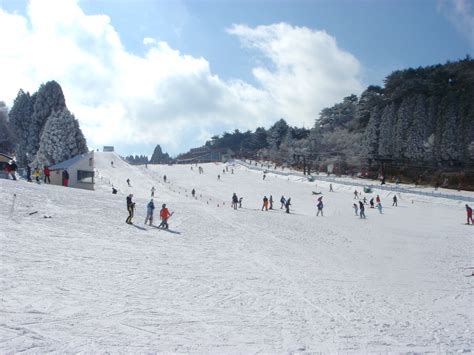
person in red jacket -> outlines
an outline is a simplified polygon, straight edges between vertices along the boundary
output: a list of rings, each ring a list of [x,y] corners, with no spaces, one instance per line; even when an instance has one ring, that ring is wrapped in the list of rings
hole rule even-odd
[[[169,217],[171,217],[173,213],[170,213],[168,209],[166,208],[166,204],[164,204],[163,203],[162,208],[160,211],[160,216],[161,222],[158,228],[168,229],[168,222]]]
[[[43,170],[44,176],[44,183],[49,183],[50,185],[50,171],[48,166],[44,166]]]
[[[474,224],[473,218],[472,209],[467,203],[465,206],[466,207],[467,219],[467,224]]]

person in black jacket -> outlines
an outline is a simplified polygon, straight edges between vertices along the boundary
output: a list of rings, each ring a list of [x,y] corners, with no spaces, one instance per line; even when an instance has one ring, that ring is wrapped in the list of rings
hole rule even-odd
[[[133,194],[129,194],[126,199],[127,209],[129,215],[126,220],[126,223],[129,224],[133,224],[132,221],[135,204],[132,200]]]
[[[290,213],[290,211],[289,207],[291,204],[291,198],[288,198],[285,203],[286,213]]]

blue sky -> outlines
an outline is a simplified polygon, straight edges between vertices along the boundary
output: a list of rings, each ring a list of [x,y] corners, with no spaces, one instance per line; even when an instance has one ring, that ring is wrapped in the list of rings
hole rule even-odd
[[[34,92],[42,81],[55,79],[63,86],[69,107],[79,120],[91,147],[114,144],[122,154],[150,154],[157,143],[173,155],[199,145],[212,135],[238,128],[242,130],[270,125],[282,116],[292,125],[310,127],[323,107],[330,106],[351,93],[360,94],[364,87],[373,84],[383,85],[383,78],[393,70],[442,63],[462,58],[474,52],[474,0],[337,0],[289,1],[267,0],[215,1],[89,0],[43,0],[23,1],[1,0],[0,29],[17,39],[12,46],[0,50],[2,56],[19,59],[1,62],[0,75],[8,77],[8,88],[0,92],[0,99],[10,104],[20,87]],[[34,42],[41,48],[51,48],[51,52],[60,51],[65,42],[71,57],[63,52],[47,55],[22,47]],[[53,71],[49,62],[55,61],[61,58]],[[39,60],[31,59],[18,66],[28,55]],[[53,10],[60,15],[51,16]]]

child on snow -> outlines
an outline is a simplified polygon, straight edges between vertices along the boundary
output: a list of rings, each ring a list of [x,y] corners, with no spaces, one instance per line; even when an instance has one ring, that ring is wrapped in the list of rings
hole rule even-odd
[[[151,226],[153,222],[153,215],[155,207],[154,204],[153,199],[151,199],[149,203],[147,205],[147,215],[144,224],[146,225],[149,220],[149,225]]]
[[[168,229],[168,222],[169,217],[171,217],[173,213],[170,213],[168,209],[166,208],[166,204],[163,204],[162,207],[161,211],[160,209],[160,214],[161,222],[158,228]]]
[[[317,214],[318,217],[321,212],[321,216],[323,216],[323,207],[322,196],[318,198],[318,202],[317,207],[318,209]]]

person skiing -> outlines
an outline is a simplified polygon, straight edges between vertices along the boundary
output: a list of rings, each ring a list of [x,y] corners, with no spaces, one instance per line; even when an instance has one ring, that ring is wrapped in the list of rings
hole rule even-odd
[[[132,220],[134,213],[135,204],[132,200],[133,196],[133,194],[129,194],[126,198],[126,202],[127,210],[129,214],[126,220],[126,223],[129,224],[133,224],[132,221]]]
[[[359,215],[361,219],[364,218],[364,219],[366,218],[365,213],[365,209],[364,205],[362,201],[359,201],[359,207],[360,213]]]
[[[263,201],[262,212],[265,208],[266,211],[268,211],[268,202],[269,202],[267,197],[265,196],[264,195]]]
[[[65,168],[62,173],[63,185],[63,186],[67,187],[68,185],[69,178],[69,174],[67,170]]]
[[[232,200],[232,206],[234,209],[235,210],[237,209],[237,205],[238,201],[239,201],[237,196],[236,193],[233,193]]]
[[[272,210],[273,210],[273,199],[272,195],[270,195],[269,202],[269,209]]]
[[[354,203],[353,206],[355,213],[356,216],[360,215],[358,213],[358,207],[357,203]]]
[[[393,197],[393,202],[392,206],[398,206],[397,201],[397,197],[395,194]]]
[[[151,192],[151,197],[154,197],[155,189],[154,185],[153,187],[152,185]]]
[[[12,159],[9,163],[10,170],[10,174],[12,178],[12,179],[16,181],[16,172],[18,168],[18,167],[15,161],[13,160]]]
[[[285,208],[286,201],[284,197],[285,196],[281,196],[280,203],[281,201],[281,208],[280,208],[281,210],[284,206]]]
[[[323,215],[323,207],[322,196],[318,198],[318,202],[317,206],[318,210],[317,213],[317,215],[318,217],[320,212],[322,217]]]
[[[195,189],[193,188],[191,192],[193,199],[195,196]]]
[[[329,192],[334,192],[333,188],[332,183],[330,183],[330,187]]]
[[[289,207],[291,204],[291,198],[288,198],[285,203],[286,213],[290,213],[290,207]]]
[[[26,167],[26,178],[28,182],[32,182],[31,175],[31,168],[28,164]]]
[[[132,186],[130,184],[130,180],[128,177],[126,181],[129,187]]]
[[[370,208],[374,208],[374,198],[371,198],[369,202],[370,202]]]
[[[239,208],[242,208],[242,203],[243,197],[240,197],[239,200]]]
[[[171,217],[173,213],[170,213],[168,209],[166,208],[166,204],[163,204],[162,207],[161,211],[160,209],[160,214],[161,222],[158,228],[168,229],[169,228],[168,224],[167,220],[168,222],[169,217]]]
[[[468,226],[470,224],[474,224],[473,218],[473,214],[472,209],[467,203],[465,206],[466,208],[467,218],[467,222]]]
[[[376,206],[378,209],[380,214],[382,214],[382,205],[380,201],[379,204],[378,202]]]
[[[40,183],[40,178],[39,180],[40,175],[40,171],[38,167],[36,167],[33,171],[32,175],[35,179],[37,183]]]
[[[153,199],[153,197],[147,205],[147,215],[144,224],[146,225],[149,220],[149,225],[151,226],[153,222],[153,215],[155,207],[154,204]]]
[[[50,178],[50,171],[48,166],[44,166],[43,170],[44,178],[44,183],[49,183],[49,184],[51,183]]]

